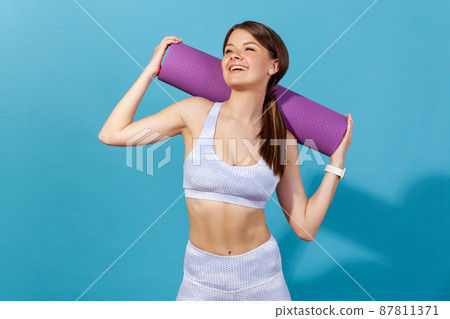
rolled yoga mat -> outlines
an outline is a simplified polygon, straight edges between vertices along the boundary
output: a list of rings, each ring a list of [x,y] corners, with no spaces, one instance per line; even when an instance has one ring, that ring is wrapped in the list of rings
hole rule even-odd
[[[347,117],[279,85],[275,85],[273,91],[288,129],[296,138],[297,142],[330,157],[339,145],[345,133],[347,126]],[[200,96],[215,102],[222,102],[229,99],[231,90],[224,80],[220,59],[182,43],[174,43],[166,50],[165,57],[158,78],[162,81],[194,96]]]

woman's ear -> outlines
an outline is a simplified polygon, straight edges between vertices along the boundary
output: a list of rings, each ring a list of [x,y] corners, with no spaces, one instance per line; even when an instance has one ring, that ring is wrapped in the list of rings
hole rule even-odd
[[[272,75],[278,72],[279,68],[279,61],[280,60],[276,59],[274,60],[273,61],[273,62],[269,72],[270,72],[271,76]]]

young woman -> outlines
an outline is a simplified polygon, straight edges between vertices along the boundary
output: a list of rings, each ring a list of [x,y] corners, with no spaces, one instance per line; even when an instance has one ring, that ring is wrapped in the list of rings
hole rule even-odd
[[[183,184],[190,223],[189,238],[184,259],[184,274],[176,300],[292,300],[284,278],[278,244],[266,225],[264,207],[275,189],[284,215],[297,236],[306,241],[312,241],[319,228],[334,195],[339,177],[327,171],[317,192],[308,200],[303,187],[297,162],[299,154],[296,139],[287,129],[272,90],[287,71],[289,63],[288,52],[281,38],[271,29],[263,24],[251,20],[235,25],[228,31],[223,44],[222,68],[224,79],[231,89],[230,98],[223,102],[210,101],[204,98],[195,96],[179,101],[155,114],[134,122],[133,117],[142,98],[153,78],[159,74],[163,56],[168,46],[183,41],[175,36],[165,37],[156,48],[149,65],[111,113],[99,134],[99,140],[109,145],[122,146],[151,144],[179,134],[183,136],[185,144],[185,155]],[[345,156],[351,142],[352,120],[348,114],[348,125],[346,133],[338,147],[331,157],[331,165],[343,168]],[[130,139],[147,128],[160,133],[152,142],[144,141],[146,135],[131,144],[126,144]]]

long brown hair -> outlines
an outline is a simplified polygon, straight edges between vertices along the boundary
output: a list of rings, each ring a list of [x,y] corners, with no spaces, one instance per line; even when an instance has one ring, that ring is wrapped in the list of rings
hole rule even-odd
[[[271,59],[278,59],[279,65],[279,70],[271,76],[266,89],[265,97],[262,112],[262,127],[258,136],[263,143],[259,150],[260,154],[271,168],[272,167],[275,175],[280,174],[280,179],[283,175],[286,166],[281,164],[286,162],[286,149],[285,145],[286,133],[286,125],[273,92],[274,87],[286,73],[289,65],[289,58],[287,49],[282,40],[277,33],[267,26],[261,23],[253,21],[245,21],[245,22],[233,25],[228,32],[224,40],[222,53],[232,32],[237,29],[242,29],[250,33],[262,46],[268,50]],[[270,141],[279,141],[274,145]]]

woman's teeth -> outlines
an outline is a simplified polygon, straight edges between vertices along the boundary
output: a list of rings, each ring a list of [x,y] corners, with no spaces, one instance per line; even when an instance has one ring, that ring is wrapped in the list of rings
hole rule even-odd
[[[243,71],[247,70],[248,68],[241,66],[235,66],[231,67],[230,71],[240,70]]]

